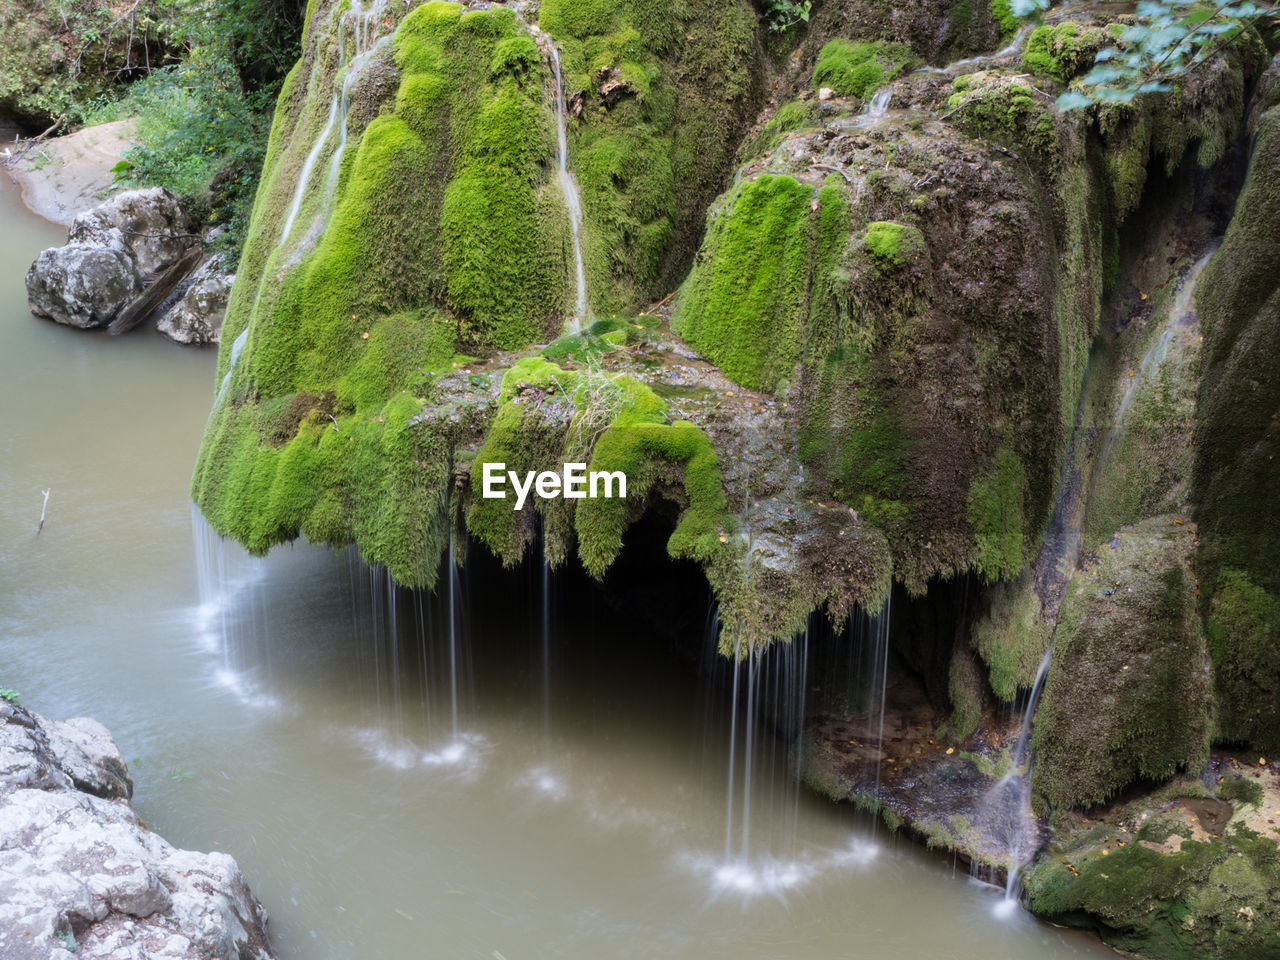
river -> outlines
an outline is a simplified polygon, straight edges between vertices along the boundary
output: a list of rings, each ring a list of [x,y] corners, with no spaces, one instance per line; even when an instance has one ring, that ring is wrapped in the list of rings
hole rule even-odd
[[[787,789],[776,743],[758,734],[752,800],[753,851],[745,862],[725,861],[728,729],[723,709],[681,664],[650,650],[594,600],[568,595],[562,582],[548,640],[553,666],[543,686],[540,584],[535,568],[508,597],[456,598],[458,623],[468,618],[470,642],[460,653],[459,736],[453,737],[449,683],[434,682],[426,705],[412,670],[392,671],[391,626],[409,662],[420,621],[436,625],[425,657],[439,666],[446,654],[448,603],[404,594],[388,606],[384,581],[348,556],[301,544],[256,562],[194,527],[187,485],[214,388],[214,352],[176,346],[145,328],[115,340],[37,320],[26,311],[23,273],[40,248],[61,242],[64,231],[27,213],[0,173],[0,387],[8,421],[0,437],[0,686],[16,688],[28,707],[56,718],[90,714],[110,727],[136,779],[135,806],[148,824],[178,846],[232,852],[270,913],[280,956],[308,960],[422,957],[529,958],[715,957],[1038,960],[1115,955],[1089,937],[1040,924],[1024,914],[996,919],[1002,892],[844,808]],[[51,489],[44,532],[35,534],[44,489]]]

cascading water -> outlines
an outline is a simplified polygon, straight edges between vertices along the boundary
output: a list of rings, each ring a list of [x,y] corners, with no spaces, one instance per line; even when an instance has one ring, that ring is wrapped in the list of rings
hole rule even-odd
[[[548,40],[548,46],[553,65],[557,135],[557,177],[569,217],[575,266],[576,293],[573,314],[565,324],[565,333],[577,334],[588,317],[588,297],[581,243],[582,208],[580,195],[576,181],[568,167],[567,123],[561,64],[558,49],[553,41]]]
[[[283,246],[291,235],[309,188],[312,175],[323,152],[336,132],[337,138],[328,166],[317,223],[307,234],[312,237],[317,236],[330,210],[335,196],[342,159],[347,143],[347,121],[351,89],[359,74],[377,52],[390,38],[386,36],[374,40],[387,0],[375,0],[366,8],[360,0],[352,0],[349,9],[340,14],[340,26],[336,32],[338,40],[338,64],[326,122],[300,169],[291,201],[277,244]],[[354,39],[354,52],[349,63],[346,58],[345,25],[351,23]]]
[[[876,91],[864,108],[864,114],[873,118],[882,118],[886,116],[892,96],[892,88],[886,87]]]
[[[1105,465],[1122,428],[1124,417],[1140,385],[1148,375],[1166,361],[1172,342],[1179,334],[1192,326],[1196,320],[1194,298],[1197,280],[1213,255],[1213,249],[1203,255],[1190,269],[1182,279],[1177,293],[1171,305],[1161,331],[1144,355],[1137,368],[1130,373],[1127,384],[1117,408],[1099,459],[1099,467]]]
[[[248,335],[247,326],[233,341],[228,364],[228,369],[221,382],[212,407],[216,408],[223,398],[229,388],[233,371],[246,343]]]
[[[1030,807],[1031,772],[1035,761],[1030,741],[1035,715],[1043,694],[1054,646],[1052,636],[1027,697],[1014,747],[1011,769],[994,785],[983,800],[982,820],[1007,852],[1007,868],[1004,899],[999,910],[1011,912],[1021,900],[1021,873],[1034,851],[1036,839],[1036,819]],[[1071,450],[1063,461],[1057,500],[1040,556],[1036,562],[1038,591],[1049,605],[1045,613],[1056,618],[1066,582],[1079,562],[1085,484],[1077,474]],[[1094,482],[1102,474],[1115,443],[1123,432],[1125,417],[1141,383],[1166,361],[1173,341],[1180,335],[1193,335],[1197,317],[1194,304],[1196,282],[1212,255],[1212,250],[1204,254],[1184,275],[1158,333],[1135,370],[1129,371],[1128,381],[1113,415],[1106,439],[1091,471]]]

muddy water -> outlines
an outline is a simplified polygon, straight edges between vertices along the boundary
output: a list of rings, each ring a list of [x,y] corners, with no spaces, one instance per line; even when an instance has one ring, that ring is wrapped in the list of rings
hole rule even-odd
[[[752,851],[746,863],[725,864],[727,733],[723,708],[704,696],[686,668],[611,624],[609,611],[554,584],[549,683],[543,688],[540,571],[528,571],[502,602],[457,603],[461,635],[459,736],[453,735],[447,677],[447,598],[388,598],[383,582],[349,557],[303,546],[278,551],[263,564],[204,542],[205,596],[199,593],[187,483],[214,387],[214,353],[180,348],[143,329],[115,340],[38,321],[27,314],[21,276],[39,248],[61,241],[61,231],[24,213],[5,182],[0,193],[0,381],[6,422],[0,434],[0,686],[18,688],[25,703],[52,716],[93,715],[111,727],[137,780],[136,805],[146,821],[177,845],[233,852],[267,906],[280,955],[291,958],[752,957],[1022,960],[1110,955],[1092,941],[1020,917],[994,919],[1001,891],[968,881],[965,872],[819,799],[789,795],[781,782],[781,756],[763,733],[755,739]],[[44,488],[52,489],[44,532],[34,535]],[[425,691],[417,679],[424,659],[438,677]],[[413,638],[429,625],[432,637],[415,652]],[[399,648],[388,646],[393,618]]]

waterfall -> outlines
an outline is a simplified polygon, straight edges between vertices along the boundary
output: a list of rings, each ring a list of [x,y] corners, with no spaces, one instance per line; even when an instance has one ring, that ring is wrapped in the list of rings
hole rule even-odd
[[[1015,745],[1012,767],[991,791],[998,797],[1003,794],[1011,799],[1016,805],[1014,810],[1008,812],[1012,831],[1009,844],[1010,853],[1005,886],[1004,909],[1009,910],[1020,901],[1021,890],[1020,873],[1032,850],[1026,850],[1028,835],[1034,831],[1034,816],[1030,811],[1030,788],[1031,784],[1030,741],[1033,721],[1040,702],[1051,659],[1051,645],[1039,667],[1027,700]]]
[[[284,245],[294,227],[309,187],[312,175],[322,153],[336,130],[337,142],[330,160],[321,203],[321,218],[325,216],[336,192],[338,176],[347,141],[346,123],[349,107],[351,89],[360,72],[389,37],[382,37],[374,43],[370,42],[377,31],[378,22],[387,0],[376,0],[366,9],[360,0],[352,0],[350,8],[340,15],[338,34],[338,63],[326,122],[300,169],[291,202],[277,244]],[[348,19],[353,22],[354,52],[350,64],[346,61],[345,26]]]
[[[1098,461],[1099,471],[1107,461],[1112,448],[1122,429],[1124,417],[1139,385],[1148,374],[1166,360],[1170,345],[1180,329],[1190,325],[1195,321],[1194,295],[1198,279],[1212,256],[1212,249],[1200,258],[1190,269],[1183,279],[1166,317],[1160,334],[1145,353],[1136,370],[1131,371],[1126,388],[1118,405]]]
[[[565,334],[575,334],[581,331],[582,323],[588,318],[587,289],[581,243],[582,208],[580,195],[576,181],[568,168],[568,156],[566,110],[560,57],[555,43],[550,40],[548,44],[554,69],[557,133],[557,177],[569,217],[575,263],[576,295],[573,315],[565,324]]]
[[[864,114],[873,118],[881,118],[887,115],[890,102],[892,98],[892,91],[889,86],[876,91],[864,108]]]
[[[459,577],[455,554],[455,533],[451,524],[447,562],[448,566],[448,617],[449,663],[452,733],[454,742],[458,742],[459,730],[458,685],[458,627],[457,596],[459,592]]]
[[[227,371],[220,384],[214,403],[215,409],[229,389],[232,373],[247,341],[248,326],[237,335],[232,344]]]

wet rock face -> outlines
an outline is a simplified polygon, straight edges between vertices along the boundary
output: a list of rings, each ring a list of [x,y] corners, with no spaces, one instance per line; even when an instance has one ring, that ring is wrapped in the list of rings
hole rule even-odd
[[[234,277],[227,269],[225,259],[219,255],[210,259],[192,274],[190,286],[182,297],[157,323],[158,331],[176,342],[187,344],[218,344],[221,327]]]
[[[0,703],[0,836],[7,838],[0,856],[0,954],[8,960],[32,960],[61,956],[71,951],[88,958],[173,958],[177,960],[266,960],[272,956],[266,934],[266,915],[230,856],[177,850],[145,827],[128,803],[133,783],[108,731],[94,720],[50,721],[12,704]]]
[[[26,279],[29,307],[34,314],[56,322],[85,329],[104,326],[128,303],[142,291],[142,284],[136,258],[120,230],[113,228],[96,230],[91,242],[74,242],[62,247],[42,250],[28,272]]]
[[[1280,382],[1274,361],[1280,346],[1280,289],[1275,268],[1280,251],[1280,105],[1278,71],[1274,62],[1260,86],[1259,110],[1268,103],[1276,103],[1260,115],[1249,177],[1223,244],[1206,269],[1198,297],[1207,359],[1200,387],[1193,485],[1203,543],[1197,559],[1220,706],[1221,735],[1268,752],[1280,744],[1280,541],[1280,473],[1273,460],[1280,449]]]
[[[1054,643],[1054,657],[1035,727],[1034,789],[1054,806],[1090,806],[1104,801],[1135,781],[1166,781],[1180,769],[1196,773],[1208,756],[1212,710],[1209,659],[1196,610],[1193,557],[1196,535],[1194,529],[1176,516],[1160,516],[1121,530],[1072,580],[1062,606]]]

